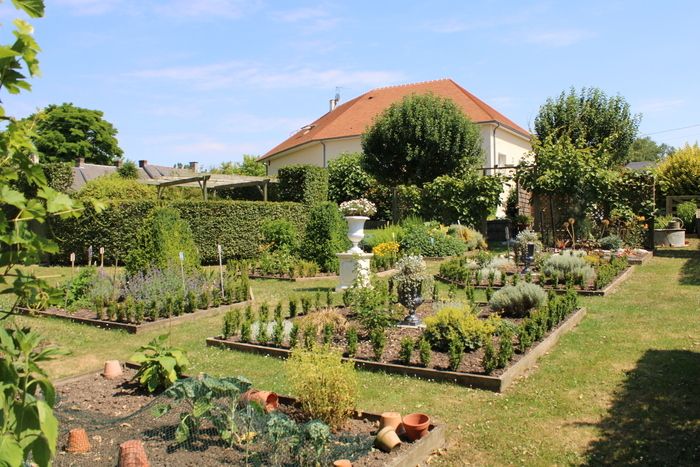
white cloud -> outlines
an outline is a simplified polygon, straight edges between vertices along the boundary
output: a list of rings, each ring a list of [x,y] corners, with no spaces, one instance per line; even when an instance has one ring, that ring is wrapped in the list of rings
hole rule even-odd
[[[686,100],[678,98],[654,98],[643,100],[635,109],[643,113],[651,113],[662,112],[676,109],[684,106]]]
[[[572,28],[568,29],[548,30],[533,31],[525,34],[520,38],[526,42],[532,44],[553,47],[566,47],[581,42],[594,36],[591,31],[581,29]]]
[[[141,144],[145,146],[152,146],[154,153],[173,155],[180,157],[186,157],[204,163],[220,160],[231,160],[239,158],[241,154],[260,154],[268,149],[269,143],[261,142],[233,142],[206,134],[200,133],[168,133],[164,134],[153,135],[143,139]]]
[[[252,87],[268,89],[275,88],[291,88],[346,87],[373,87],[394,84],[404,79],[403,73],[383,70],[349,70],[337,68],[324,69],[307,67],[287,67],[280,69],[269,69],[257,64],[238,62],[222,62],[213,64],[156,68],[134,71],[125,75],[130,78],[155,79],[187,82],[199,90],[209,90],[236,87]]]
[[[260,0],[167,0],[158,2],[138,1],[128,2],[124,0],[54,0],[56,4],[69,10],[75,15],[100,15],[112,12],[118,9],[122,12],[126,10],[143,14],[154,14],[179,18],[201,18],[210,19],[225,18],[229,19],[242,17],[260,6]]]

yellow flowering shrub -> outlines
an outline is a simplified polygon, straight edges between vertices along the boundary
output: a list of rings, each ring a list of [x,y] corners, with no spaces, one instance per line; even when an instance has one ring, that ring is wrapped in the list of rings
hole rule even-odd
[[[382,256],[380,257],[390,256],[394,256],[398,255],[399,249],[399,243],[393,241],[381,243],[376,246],[372,249],[372,253],[376,256]]]

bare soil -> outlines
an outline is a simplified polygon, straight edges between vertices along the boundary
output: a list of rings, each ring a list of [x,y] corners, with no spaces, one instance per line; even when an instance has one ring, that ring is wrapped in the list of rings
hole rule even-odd
[[[122,378],[107,380],[97,373],[57,384],[58,401],[55,412],[59,419],[61,432],[54,466],[117,466],[120,444],[131,439],[143,440],[150,466],[189,466],[244,465],[244,456],[241,450],[226,446],[212,428],[201,430],[196,439],[179,447],[175,445],[174,434],[179,419],[178,411],[174,411],[160,418],[155,418],[152,412],[155,406],[169,400],[146,392],[132,381],[136,371],[126,368]],[[411,443],[405,442],[390,454],[371,448],[374,436],[378,430],[378,423],[365,418],[349,419],[341,430],[335,433],[336,443],[341,443],[345,439],[357,439],[364,447],[362,457],[351,460],[355,466],[380,467],[411,448]],[[90,452],[83,454],[70,453],[66,451],[69,431],[74,428],[83,428],[87,431],[91,447]],[[309,421],[297,406],[281,405],[279,410],[299,422]]]

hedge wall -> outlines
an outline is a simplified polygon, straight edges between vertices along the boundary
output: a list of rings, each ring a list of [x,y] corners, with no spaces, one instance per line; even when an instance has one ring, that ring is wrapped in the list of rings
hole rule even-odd
[[[218,262],[216,247],[218,243],[222,244],[225,258],[250,258],[257,254],[261,236],[261,225],[265,220],[286,218],[296,225],[300,235],[304,235],[308,214],[307,206],[297,203],[285,203],[237,201],[178,201],[164,204],[178,210],[182,218],[189,223],[203,263],[212,264]],[[60,247],[60,253],[53,258],[54,262],[67,263],[70,252],[75,252],[79,265],[87,262],[87,247],[92,244],[95,258],[100,247],[105,246],[106,261],[111,265],[116,257],[121,264],[132,246],[143,220],[157,203],[152,201],[122,201],[115,204],[98,214],[89,209],[79,219],[55,220],[51,225],[53,234]]]
[[[309,165],[290,165],[280,169],[278,174],[279,182],[279,199],[285,201],[298,202],[311,205],[328,200],[328,192],[329,186],[327,170],[321,167]]]

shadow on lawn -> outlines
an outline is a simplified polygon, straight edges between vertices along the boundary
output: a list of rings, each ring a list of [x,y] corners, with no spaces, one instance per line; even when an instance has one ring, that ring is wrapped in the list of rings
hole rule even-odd
[[[677,350],[666,351],[649,349],[638,362],[636,368],[629,372],[624,385],[616,395],[608,415],[598,426],[601,431],[601,438],[590,445],[587,454],[588,461],[586,465],[658,465],[679,466],[700,465],[700,386],[698,378],[700,374],[700,353]]]
[[[654,251],[654,256],[668,258],[676,258],[687,259],[681,268],[679,283],[683,285],[700,285],[700,250],[696,249],[685,249],[679,250],[663,249]]]

